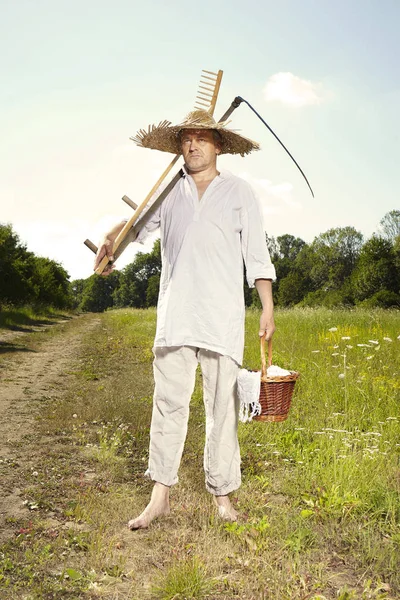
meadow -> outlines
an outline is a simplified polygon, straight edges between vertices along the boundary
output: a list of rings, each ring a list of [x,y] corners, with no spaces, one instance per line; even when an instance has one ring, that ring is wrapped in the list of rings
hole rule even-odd
[[[324,600],[394,599],[400,597],[400,312],[392,311],[305,309],[277,310],[273,363],[300,372],[288,419],[281,423],[254,422],[239,424],[243,485],[232,497],[241,519],[236,523],[221,523],[204,487],[202,461],[204,426],[200,372],[192,400],[188,436],[180,471],[180,483],[171,490],[171,514],[144,531],[128,532],[126,522],[145,508],[152,485],[144,476],[147,460],[152,388],[152,343],[155,327],[155,310],[120,309],[96,315],[99,322],[86,339],[74,373],[75,381],[57,404],[49,404],[38,425],[40,433],[57,441],[35,471],[27,496],[36,509],[29,524],[3,552],[15,569],[0,568],[0,581],[9,591],[7,598],[16,598],[30,576],[31,598],[99,598],[135,600],[233,599]],[[259,370],[258,311],[247,311],[244,367]],[[49,537],[46,511],[51,507],[68,526]],[[37,570],[28,569],[34,556]]]

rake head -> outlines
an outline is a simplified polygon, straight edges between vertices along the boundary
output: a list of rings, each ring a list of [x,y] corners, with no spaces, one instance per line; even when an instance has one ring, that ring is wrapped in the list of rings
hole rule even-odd
[[[211,72],[206,70],[202,70],[200,81],[198,89],[194,108],[197,109],[206,110],[212,115],[213,115],[215,108],[219,90],[221,83],[223,71],[219,70],[218,73]]]

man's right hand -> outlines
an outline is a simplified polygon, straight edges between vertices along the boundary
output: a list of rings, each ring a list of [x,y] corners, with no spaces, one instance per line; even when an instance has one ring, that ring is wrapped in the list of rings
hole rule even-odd
[[[113,250],[114,241],[109,239],[105,239],[102,245],[98,249],[95,260],[94,265],[94,270],[95,272],[105,255],[110,261],[106,266],[101,274],[101,275],[106,276],[110,274],[114,270],[115,266],[114,264],[110,264],[114,261]]]
[[[107,256],[109,260],[108,264],[105,268],[102,273],[103,276],[107,276],[113,271],[115,267],[113,263],[114,259],[113,250],[114,242],[124,227],[127,221],[122,221],[112,228],[106,235],[103,242],[100,245],[97,252],[94,264],[94,270],[96,270],[104,257]]]

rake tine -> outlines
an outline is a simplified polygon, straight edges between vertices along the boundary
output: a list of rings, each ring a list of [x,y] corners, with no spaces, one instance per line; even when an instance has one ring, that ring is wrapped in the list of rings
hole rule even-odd
[[[203,96],[204,96],[212,98],[213,96],[213,94],[209,94],[200,90],[199,89],[197,93],[202,95]]]
[[[201,78],[212,81],[214,84],[216,80],[212,78],[207,76],[204,76]]]

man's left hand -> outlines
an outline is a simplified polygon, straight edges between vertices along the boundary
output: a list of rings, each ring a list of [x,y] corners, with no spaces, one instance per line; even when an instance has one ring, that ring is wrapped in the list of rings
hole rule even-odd
[[[266,340],[270,340],[275,332],[275,325],[273,316],[272,316],[265,311],[263,311],[260,318],[260,324],[259,335],[261,338],[264,334]]]

